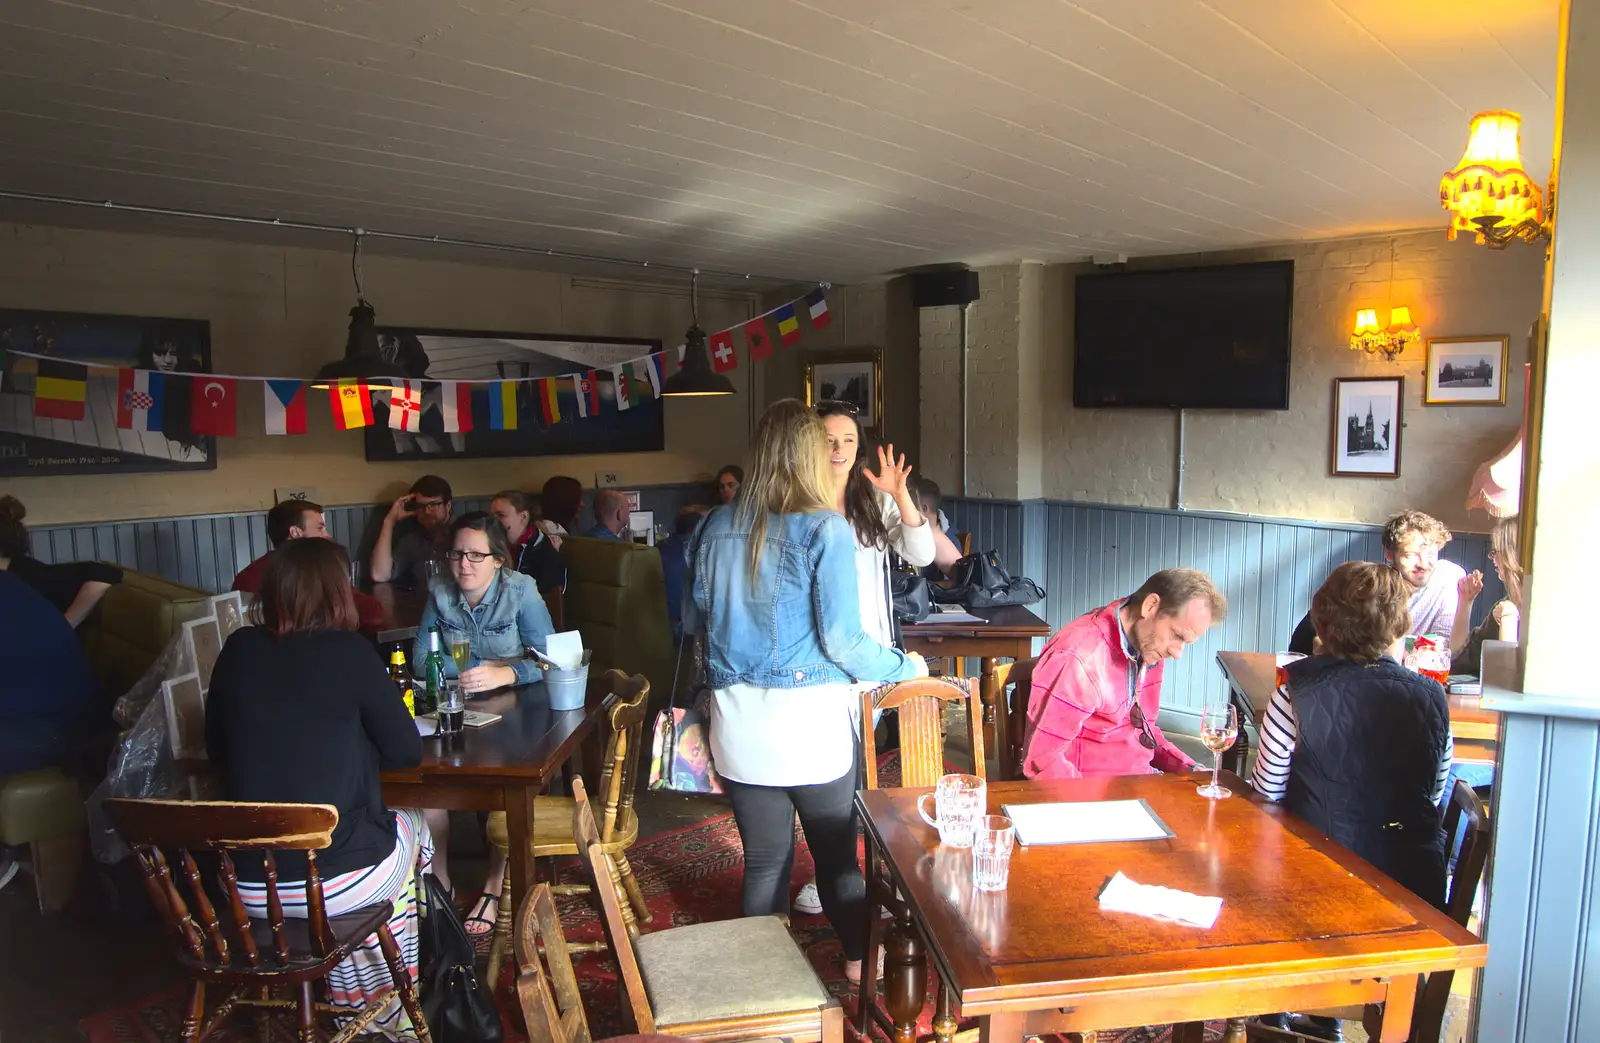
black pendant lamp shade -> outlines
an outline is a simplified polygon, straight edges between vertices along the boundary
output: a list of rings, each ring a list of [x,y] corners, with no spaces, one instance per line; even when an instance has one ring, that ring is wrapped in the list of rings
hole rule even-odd
[[[381,353],[376,329],[374,308],[364,299],[358,299],[357,303],[350,311],[350,321],[344,357],[322,367],[317,374],[319,380],[338,380],[377,377],[406,379],[409,375],[399,363],[385,360]]]
[[[707,349],[707,335],[695,324],[686,332],[683,362],[679,371],[664,382],[662,392],[663,396],[696,396],[727,395],[735,393],[734,385],[725,375],[715,372],[712,367]]]

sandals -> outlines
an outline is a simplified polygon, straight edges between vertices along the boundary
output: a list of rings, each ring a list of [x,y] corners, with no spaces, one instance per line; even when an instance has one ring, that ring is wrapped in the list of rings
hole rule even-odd
[[[498,916],[500,900],[499,895],[482,892],[464,921],[465,931],[473,937],[491,933],[495,928]]]

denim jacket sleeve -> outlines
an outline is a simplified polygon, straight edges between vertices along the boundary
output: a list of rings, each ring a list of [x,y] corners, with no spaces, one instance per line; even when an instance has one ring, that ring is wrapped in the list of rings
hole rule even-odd
[[[518,608],[517,624],[523,648],[535,647],[547,653],[546,640],[553,630],[553,623],[546,604],[533,583],[527,583]],[[519,683],[530,683],[542,680],[542,674],[535,661],[529,658],[522,658],[511,664]]]
[[[855,563],[855,540],[853,532],[842,516],[830,515],[819,525],[810,547],[813,580],[812,595],[814,616],[823,652],[841,670],[858,681],[895,681],[914,677],[917,668],[902,651],[881,645],[866,634],[862,627]]]
[[[703,532],[712,515],[723,508],[714,509],[701,519],[690,541],[680,606],[682,631],[685,638],[703,634],[707,607],[706,593],[700,579],[700,549]]]

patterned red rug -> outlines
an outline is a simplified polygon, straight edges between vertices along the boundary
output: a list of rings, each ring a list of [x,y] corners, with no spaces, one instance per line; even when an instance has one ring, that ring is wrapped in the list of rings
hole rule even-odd
[[[741,847],[731,813],[643,840],[628,854],[654,917],[645,931],[730,918],[740,915]],[[82,1020],[81,1024],[89,1043],[176,1043],[180,1036],[184,990],[180,989],[152,996]],[[576,968],[593,1037],[598,1040],[623,1033],[616,965],[607,952],[583,955]],[[840,997],[849,1017],[853,1015],[856,994],[844,978],[842,957],[836,937],[822,916],[794,916],[791,932],[830,991]],[[567,896],[558,901],[566,936],[574,940],[603,939],[599,918],[584,896]],[[507,1043],[518,1043],[526,1038],[514,993],[512,969],[506,968],[497,993],[505,1023]],[[1171,1038],[1168,1027],[1157,1026],[1100,1033],[1104,1043],[1163,1043]],[[246,1043],[256,1037],[251,1019],[238,1017],[212,1039],[217,1043]],[[812,860],[802,841],[796,856],[794,886],[810,878]],[[563,881],[577,880],[579,869],[575,859],[558,869]],[[276,1026],[278,1038],[288,1043],[295,1038],[286,1019]],[[931,994],[929,1008],[924,1011],[920,1035],[930,1034]],[[1208,1026],[1207,1041],[1221,1039],[1220,1025]],[[479,945],[486,956],[488,947],[486,939]]]

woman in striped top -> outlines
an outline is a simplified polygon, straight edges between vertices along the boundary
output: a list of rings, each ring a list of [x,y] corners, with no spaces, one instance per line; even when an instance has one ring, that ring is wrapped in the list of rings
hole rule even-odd
[[[1284,667],[1260,732],[1260,749],[1251,785],[1268,800],[1277,801],[1430,902],[1442,907],[1445,890],[1445,855],[1440,806],[1452,759],[1448,701],[1439,683],[1403,668],[1396,657],[1410,624],[1407,584],[1392,568],[1353,561],[1338,567],[1313,598],[1311,617],[1325,653]]]

